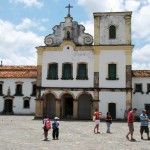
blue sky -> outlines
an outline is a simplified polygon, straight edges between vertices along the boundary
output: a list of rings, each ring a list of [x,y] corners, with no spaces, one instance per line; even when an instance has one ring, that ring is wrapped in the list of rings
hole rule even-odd
[[[73,7],[71,10],[71,15],[73,18],[73,20],[85,26],[86,30],[85,32],[89,33],[93,35],[93,12],[122,11],[132,11],[132,42],[135,46],[133,51],[132,64],[133,64],[132,69],[143,69],[150,70],[150,18],[150,0],[0,0],[0,56],[0,60],[2,60],[4,65],[36,65],[37,61],[36,46],[44,45],[44,37],[47,35],[53,33],[52,28],[57,25],[64,21],[64,19],[67,15],[68,11],[65,7],[70,3]]]

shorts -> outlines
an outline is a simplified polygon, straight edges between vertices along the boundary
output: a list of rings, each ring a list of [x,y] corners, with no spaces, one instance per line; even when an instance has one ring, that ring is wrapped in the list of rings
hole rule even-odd
[[[95,120],[95,124],[98,125],[100,124],[100,120]]]
[[[130,132],[134,132],[134,127],[132,123],[130,124],[128,124],[129,130]]]
[[[140,133],[143,133],[145,130],[145,133],[149,133],[149,129],[148,126],[140,126]]]

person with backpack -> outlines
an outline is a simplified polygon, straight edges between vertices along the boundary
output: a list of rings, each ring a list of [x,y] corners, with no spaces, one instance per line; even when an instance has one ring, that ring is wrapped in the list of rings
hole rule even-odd
[[[44,135],[45,139],[43,140],[47,141],[48,139],[48,132],[51,128],[51,121],[50,120],[46,115],[43,120],[44,128],[43,126],[44,131]]]
[[[54,120],[53,124],[52,122],[52,127],[53,131],[52,134],[53,140],[57,139],[58,141],[59,135],[59,120],[58,122],[59,118],[57,117],[55,117]]]

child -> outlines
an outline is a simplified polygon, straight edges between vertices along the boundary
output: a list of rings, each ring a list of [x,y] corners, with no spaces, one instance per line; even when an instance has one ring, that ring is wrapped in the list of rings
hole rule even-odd
[[[107,112],[106,118],[105,118],[107,126],[107,133],[110,133],[110,126],[112,122],[112,118],[110,114],[110,112]]]
[[[43,126],[44,131],[44,135],[45,139],[43,140],[47,141],[48,139],[48,132],[50,128],[51,130],[51,124],[50,120],[46,115],[43,120],[44,128]]]
[[[59,121],[58,123],[59,118],[57,116],[56,118],[55,116],[54,121],[52,124],[53,131],[52,136],[53,136],[53,140],[55,140],[55,137],[58,141],[59,133]]]

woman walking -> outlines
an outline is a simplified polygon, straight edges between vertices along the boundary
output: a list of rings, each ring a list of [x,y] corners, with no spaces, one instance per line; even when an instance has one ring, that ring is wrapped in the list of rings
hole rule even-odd
[[[110,114],[110,112],[107,112],[105,120],[106,120],[107,129],[107,133],[110,133],[110,127],[112,123],[112,118]]]
[[[100,115],[102,115],[102,113],[97,110],[99,109],[95,109],[94,115],[93,115],[95,122],[94,133],[100,133],[99,130],[100,119]],[[95,131],[96,129],[97,131],[98,132]]]

